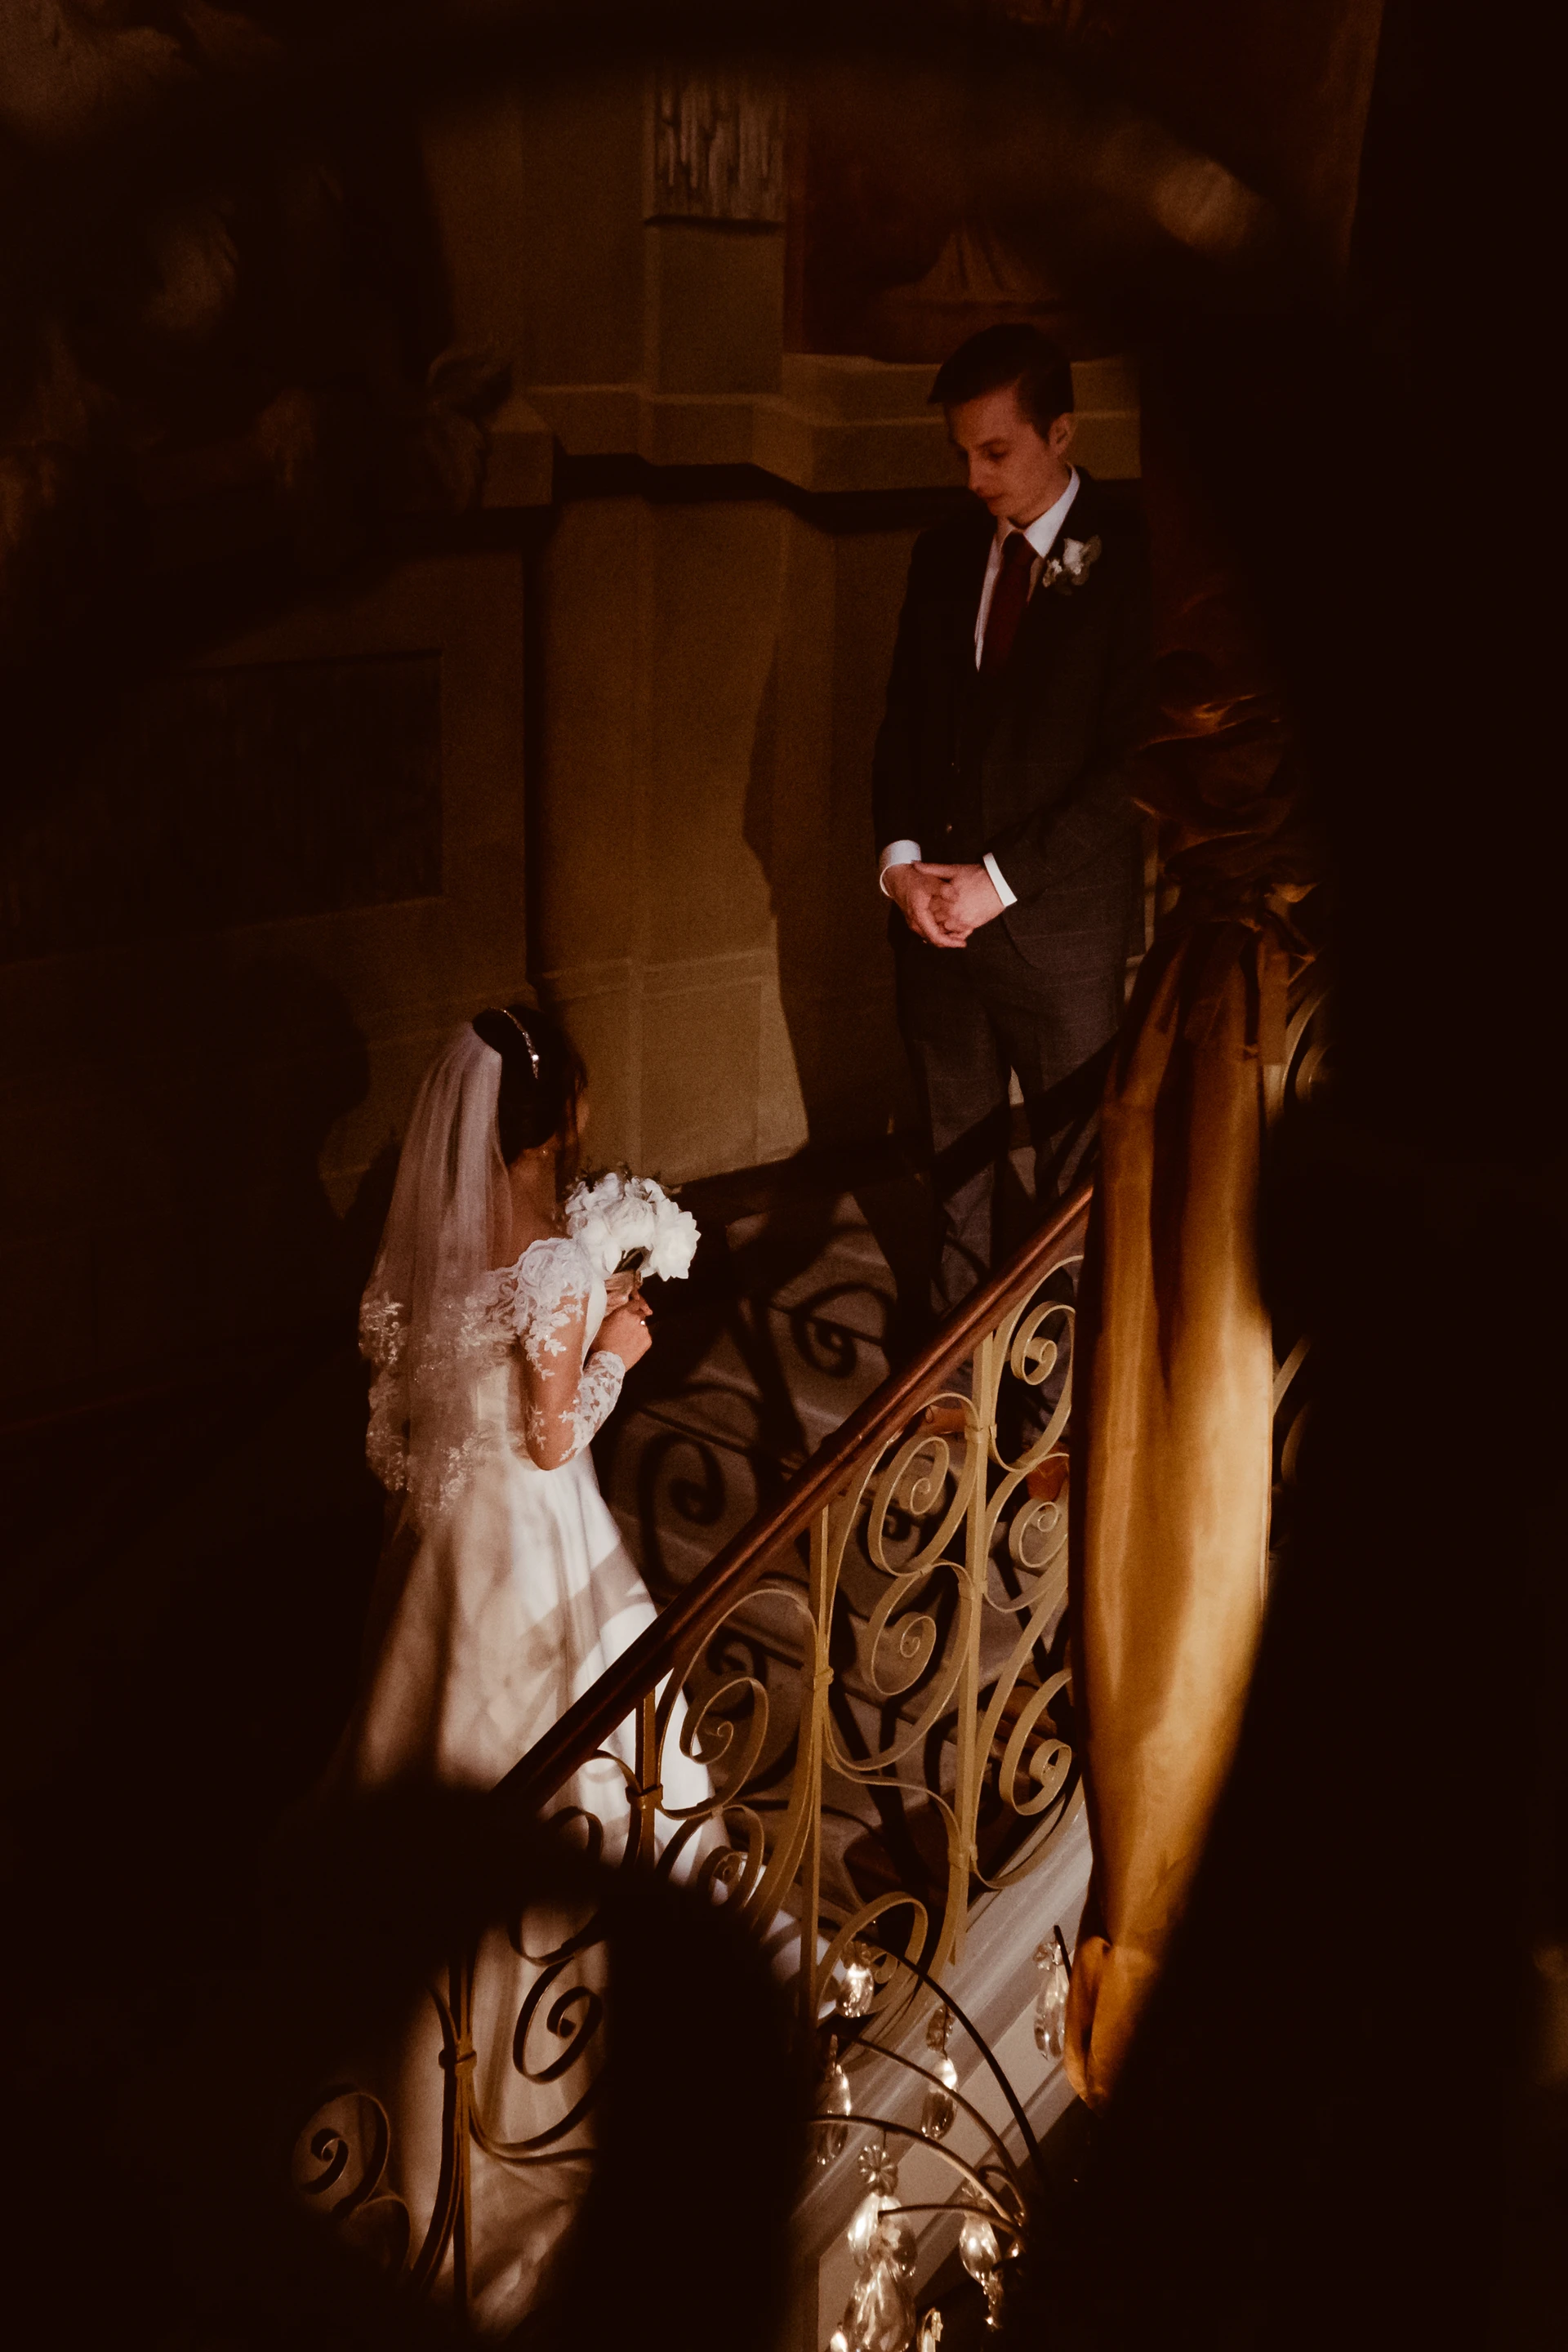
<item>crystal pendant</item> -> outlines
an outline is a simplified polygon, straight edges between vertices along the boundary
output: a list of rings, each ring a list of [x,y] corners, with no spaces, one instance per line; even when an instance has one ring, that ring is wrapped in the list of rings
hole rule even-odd
[[[957,2085],[957,2071],[953,2061],[945,2053],[934,2060],[931,2071],[940,2075],[943,2087],[928,2086],[922,2104],[921,2127],[923,2137],[933,2142],[942,2140],[951,2127],[956,2115],[956,2103],[952,2095]]]
[[[814,2157],[818,2167],[825,2169],[843,2150],[848,2138],[848,2124],[837,2118],[847,2117],[852,2108],[852,2095],[847,2075],[837,2055],[838,2046],[837,2037],[829,2038],[827,2063],[817,2093],[817,2120],[814,2123],[812,2136]]]
[[[986,2277],[997,2270],[1000,2259],[997,2241],[991,2224],[982,2214],[972,2211],[965,2216],[960,2231],[959,2249],[963,2267],[972,2278],[983,2284]]]
[[[1060,1944],[1054,1939],[1040,1943],[1034,1957],[1041,1976],[1035,2013],[1034,2031],[1037,2050],[1057,2060],[1063,2055],[1068,1982],[1068,1964]]]
[[[839,2012],[847,2019],[858,2019],[869,2013],[875,1998],[876,1981],[870,1955],[866,1947],[856,1942],[847,1948],[844,1959],[842,1981],[837,2004]]]
[[[862,2250],[857,2252],[857,2277],[838,2329],[829,2340],[829,2352],[909,2352],[917,2317],[912,2286],[918,2247],[913,2228],[893,2201],[879,2199],[873,2194],[865,2202],[881,2206]]]
[[[911,2225],[900,2212],[883,2215],[867,2260],[857,2279],[840,2326],[851,2352],[908,2352],[918,2315],[912,2289],[917,2244]]]
[[[868,2255],[882,2210],[882,2198],[874,2189],[864,2197],[855,2210],[847,2234],[849,2249],[857,2263],[862,2264]]]
[[[847,2239],[856,2264],[857,2279],[838,2329],[829,2340],[828,2352],[909,2352],[917,2317],[912,2288],[918,2247],[914,2230],[900,2209],[897,2193],[898,2168],[881,2137],[860,2149],[856,2166],[868,2187],[851,2221]]]
[[[947,2039],[951,2025],[951,2012],[943,2003],[937,2008],[926,2028],[926,2043],[932,2053],[928,2071],[939,2077],[942,2087],[928,2086],[922,2104],[921,2127],[923,2137],[933,2142],[940,2141],[952,2126],[956,2112],[957,2069],[947,2051]]]
[[[963,2267],[981,2287],[985,2298],[987,2329],[1000,2330],[1003,2285],[999,2251],[994,2231],[982,2214],[972,2212],[967,2215],[960,2231],[959,2249]]]

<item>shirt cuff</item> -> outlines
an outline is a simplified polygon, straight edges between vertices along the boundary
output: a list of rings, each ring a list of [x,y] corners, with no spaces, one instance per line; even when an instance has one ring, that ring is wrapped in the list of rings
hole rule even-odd
[[[884,896],[888,896],[884,879],[890,867],[920,861],[922,854],[920,843],[910,839],[898,839],[886,845],[881,851],[879,863],[879,886]]]
[[[992,853],[984,853],[983,861],[985,868],[1002,901],[1004,908],[1008,908],[1017,903],[1016,893],[1011,889],[1001,872]]]

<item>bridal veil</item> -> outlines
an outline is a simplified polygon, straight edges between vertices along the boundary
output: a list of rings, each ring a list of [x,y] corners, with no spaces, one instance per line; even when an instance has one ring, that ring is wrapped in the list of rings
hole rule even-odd
[[[496,1129],[502,1057],[467,1024],[451,1034],[424,1077],[414,1107],[384,1235],[360,1311],[361,1349],[374,1368],[366,1452],[372,1467],[390,1494],[403,1494],[415,1526],[426,1529],[468,1468],[477,1442],[474,1383],[454,1377],[465,1350],[469,1304],[478,1283],[503,1253],[510,1223],[505,1172]]]

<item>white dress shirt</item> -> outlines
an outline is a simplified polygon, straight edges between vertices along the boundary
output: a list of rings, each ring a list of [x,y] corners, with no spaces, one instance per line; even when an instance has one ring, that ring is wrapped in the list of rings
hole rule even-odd
[[[999,521],[990,549],[976,615],[974,633],[974,657],[977,670],[981,663],[987,624],[1006,539],[1021,529],[1034,552],[1035,562],[1031,568],[1030,593],[1037,582],[1039,568],[1062,528],[1078,492],[1079,478],[1076,468],[1069,468],[1069,481],[1061,497],[1037,519],[1026,526],[1018,527],[1005,518]],[[886,893],[885,877],[890,867],[921,860],[921,845],[910,839],[899,839],[882,848],[879,864],[879,887]],[[983,862],[1005,908],[1016,903],[1016,894],[1009,887],[993,855],[985,852]]]

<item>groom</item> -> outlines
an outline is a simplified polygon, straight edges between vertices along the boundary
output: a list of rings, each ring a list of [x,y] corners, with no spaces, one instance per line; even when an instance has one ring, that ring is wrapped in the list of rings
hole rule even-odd
[[[874,766],[874,809],[882,888],[903,919],[893,925],[899,1019],[929,1128],[942,1217],[934,1303],[946,1312],[991,1268],[994,1171],[1007,1147],[1010,1072],[1017,1074],[1034,1147],[1036,1202],[1047,1214],[1079,1175],[1093,1135],[1106,1047],[1120,1023],[1126,961],[1141,910],[1140,830],[1129,791],[1129,761],[1142,727],[1149,656],[1147,566],[1139,522],[1072,461],[1073,392],[1068,359],[1037,329],[1009,324],[974,334],[941,368],[933,388],[979,505],[916,541]]]

